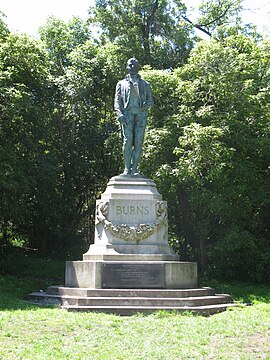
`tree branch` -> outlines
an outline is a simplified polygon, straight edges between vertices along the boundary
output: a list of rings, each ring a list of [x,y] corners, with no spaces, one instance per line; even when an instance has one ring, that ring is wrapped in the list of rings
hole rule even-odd
[[[211,21],[207,22],[209,23],[201,24],[201,26],[205,26],[206,27],[211,25],[221,19],[227,14],[231,7],[231,6],[228,5],[226,9],[216,18]]]
[[[216,22],[217,22],[226,16],[228,12],[237,2],[236,0],[234,3],[229,5],[228,3],[227,7],[224,10],[219,16],[208,22],[203,24],[199,24],[193,23],[190,19],[185,16],[182,15],[181,17],[186,21],[192,25],[192,26],[208,35],[209,36],[211,37],[212,33],[204,28],[206,28],[212,25]]]
[[[211,32],[210,32],[202,27],[203,25],[194,24],[191,20],[186,17],[182,15],[181,17],[186,21],[192,25],[194,27],[208,35],[210,37],[212,36]]]

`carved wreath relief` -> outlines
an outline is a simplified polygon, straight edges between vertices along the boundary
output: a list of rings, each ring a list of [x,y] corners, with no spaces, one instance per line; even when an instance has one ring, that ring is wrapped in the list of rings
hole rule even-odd
[[[166,202],[162,201],[156,201],[156,219],[155,223],[139,224],[136,226],[131,226],[127,224],[114,224],[107,219],[109,208],[109,202],[98,202],[96,210],[96,225],[102,223],[105,229],[109,231],[114,235],[128,241],[130,240],[135,241],[139,241],[151,235],[159,229],[163,225],[167,225],[168,220],[167,211],[167,206]],[[101,238],[101,235],[98,230],[98,237]],[[136,211],[132,209],[132,208],[136,208],[131,206],[131,211]],[[145,209],[140,211],[147,211]]]

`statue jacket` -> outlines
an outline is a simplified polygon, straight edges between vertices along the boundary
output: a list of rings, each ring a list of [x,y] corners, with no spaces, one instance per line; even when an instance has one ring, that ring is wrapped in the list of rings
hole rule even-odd
[[[133,84],[131,80],[129,73],[125,79],[119,81],[116,86],[114,106],[118,118],[123,115],[124,115],[125,111],[128,107],[130,99],[130,95],[132,91]],[[146,112],[148,108],[153,105],[153,99],[151,89],[149,83],[144,80],[138,74],[139,78],[138,84],[139,92],[139,105],[141,110]]]

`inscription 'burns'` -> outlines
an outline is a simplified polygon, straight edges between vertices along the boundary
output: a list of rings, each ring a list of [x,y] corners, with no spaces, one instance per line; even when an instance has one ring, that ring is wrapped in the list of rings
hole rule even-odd
[[[134,206],[130,205],[132,206],[116,206],[116,214],[119,215],[147,215],[149,214],[149,210],[148,206]]]

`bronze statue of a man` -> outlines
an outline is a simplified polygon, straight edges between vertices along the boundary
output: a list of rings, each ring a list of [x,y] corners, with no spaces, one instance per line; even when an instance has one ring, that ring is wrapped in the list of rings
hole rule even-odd
[[[138,73],[140,69],[139,62],[134,58],[130,58],[127,63],[127,67],[128,73],[125,79],[118,82],[116,87],[114,107],[121,125],[123,140],[124,171],[123,175],[139,175],[138,170],[138,164],[140,159],[144,137],[144,134],[147,122],[147,116],[148,108],[153,105],[153,99],[149,83],[142,79]]]

